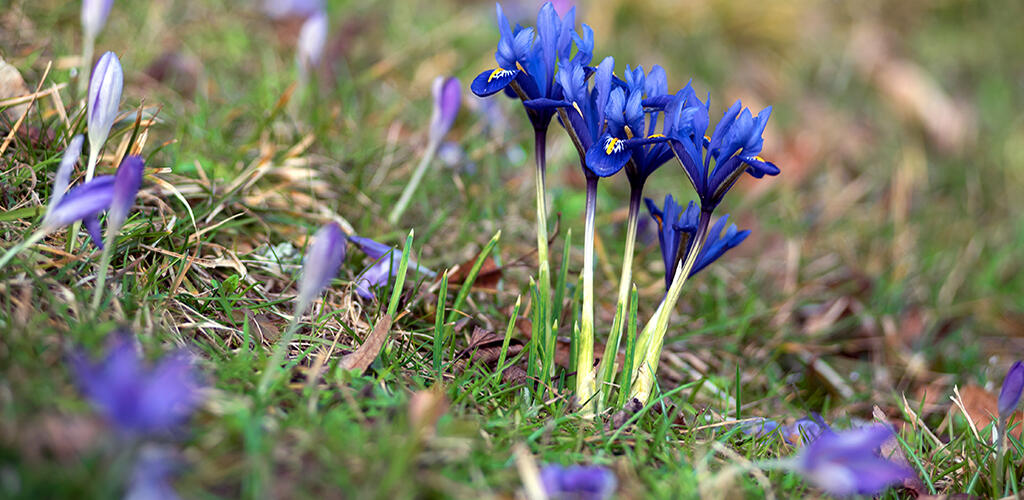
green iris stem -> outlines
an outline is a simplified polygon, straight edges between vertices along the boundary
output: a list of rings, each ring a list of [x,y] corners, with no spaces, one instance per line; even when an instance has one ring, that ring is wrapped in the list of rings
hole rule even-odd
[[[42,240],[42,239],[50,232],[44,229],[39,229],[20,243],[8,249],[0,259],[0,269],[2,269],[13,257],[27,248]]]
[[[427,148],[420,162],[416,168],[411,178],[391,212],[388,219],[391,224],[396,224],[406,209],[413,195],[425,174],[428,166],[433,159],[440,144],[440,139],[428,141]]]
[[[637,399],[642,403],[646,403],[652,391],[669,318],[679,298],[682,289],[694,265],[706,239],[711,213],[701,211],[695,238],[684,260],[678,261],[672,284],[659,307],[641,333],[636,345],[636,351],[638,362],[635,369],[634,382],[631,388],[630,396]]]
[[[578,356],[576,362],[576,391],[579,402],[585,405],[583,412],[584,416],[592,416],[594,411],[596,386],[594,363],[594,281],[593,277],[594,259],[595,221],[597,187],[598,177],[585,171],[587,175],[586,184],[585,232],[584,239],[583,296],[579,337],[578,338]]]
[[[642,193],[642,186],[631,186],[626,238],[618,292],[618,299],[615,317],[598,371],[598,377],[602,384],[602,394],[606,395],[611,389],[616,371],[616,360],[621,341],[622,330],[625,323],[625,316],[626,310],[629,306],[630,288],[632,281],[632,273],[631,273]]]
[[[546,142],[547,128],[537,128],[535,132],[535,164],[536,218],[538,273],[537,283],[539,290],[539,297],[540,339],[543,346],[543,363],[541,375],[544,380],[553,370],[553,351],[555,347],[555,338],[551,326],[551,313],[550,272],[545,180],[546,176]]]

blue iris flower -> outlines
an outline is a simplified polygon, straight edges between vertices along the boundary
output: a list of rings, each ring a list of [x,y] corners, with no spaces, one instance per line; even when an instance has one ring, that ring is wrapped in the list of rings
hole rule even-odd
[[[624,167],[632,186],[641,186],[652,173],[672,158],[673,154],[665,135],[656,133],[662,113],[661,107],[645,111],[645,102],[664,97],[667,93],[667,80],[665,72],[660,66],[654,66],[649,74],[645,75],[642,66],[632,69],[627,65],[624,75],[625,81],[623,85],[612,90],[606,109],[608,129],[587,151],[587,163],[600,177],[612,176]]]
[[[671,195],[666,195],[662,209],[658,207],[653,200],[646,198],[645,202],[652,218],[658,225],[659,242],[665,268],[666,290],[671,285],[678,260],[689,251],[698,227],[700,211],[696,203],[690,201],[685,211]],[[728,224],[729,215],[724,215],[713,225],[690,273],[691,277],[719,258],[727,251],[741,244],[751,232],[747,230],[739,231],[735,224]]]
[[[496,4],[497,18],[500,38],[495,56],[498,67],[482,72],[472,81],[471,90],[481,98],[503,91],[524,101],[542,98],[557,100],[563,100],[562,88],[555,80],[557,65],[572,62],[582,66],[589,65],[593,53],[594,39],[593,30],[588,26],[582,25],[582,36],[575,31],[575,7],[560,19],[552,3],[547,2],[541,8],[538,14],[536,29],[517,26],[512,28],[500,5]],[[550,108],[542,109],[527,108],[528,115],[535,129],[546,129],[556,111]],[[577,52],[572,54],[574,44]]]
[[[613,57],[606,57],[595,70],[586,67],[575,60],[560,65],[557,77],[561,91],[562,99],[540,98],[523,102],[528,109],[551,112],[560,109],[564,110],[563,123],[581,156],[581,160],[585,159],[586,151],[605,133],[606,127],[605,113],[614,86],[622,85],[613,75],[614,61]],[[588,164],[588,169],[595,174],[601,175]]]
[[[759,156],[763,146],[763,133],[771,112],[771,107],[767,107],[755,116],[738,101],[724,113],[710,137],[705,136],[709,123],[709,98],[707,103],[701,102],[689,85],[666,102],[664,98],[652,100],[649,104],[655,105],[665,103],[666,135],[670,145],[696,191],[703,211],[711,213],[743,172],[748,172],[755,178],[781,173],[777,166]]]

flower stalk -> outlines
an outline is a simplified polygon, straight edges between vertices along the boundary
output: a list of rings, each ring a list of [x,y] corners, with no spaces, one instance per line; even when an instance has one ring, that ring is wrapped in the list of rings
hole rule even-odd
[[[594,365],[594,277],[593,273],[594,263],[595,221],[597,187],[598,177],[586,171],[586,195],[582,307],[576,364],[576,395],[583,408],[583,416],[592,416],[596,405],[596,383]]]
[[[614,320],[598,371],[598,377],[602,384],[602,400],[611,390],[616,371],[616,355],[620,346],[622,333],[626,318],[626,312],[629,305],[630,290],[632,282],[632,267],[642,194],[642,185],[635,185],[631,188],[623,262],[618,289],[618,298]]]
[[[544,352],[544,365],[541,371],[542,377],[546,378],[553,368],[553,351],[555,347],[555,340],[551,326],[551,306],[550,302],[551,293],[550,272],[546,202],[546,142],[547,128],[536,128],[535,133],[535,163],[536,221],[538,270],[537,284],[541,300],[538,302],[540,322],[540,337]]]
[[[639,336],[636,346],[636,365],[633,384],[630,390],[630,398],[636,398],[643,404],[649,399],[653,386],[669,318],[677,303],[682,289],[696,262],[707,236],[711,213],[706,211],[701,211],[697,229],[693,243],[687,247],[685,259],[679,259],[673,281],[665,297],[652,317]]]

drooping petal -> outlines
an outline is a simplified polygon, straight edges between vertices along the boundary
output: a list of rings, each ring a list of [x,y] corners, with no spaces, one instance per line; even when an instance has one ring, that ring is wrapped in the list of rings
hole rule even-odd
[[[70,183],[70,178],[73,172],[74,166],[80,156],[84,140],[83,136],[80,134],[73,137],[63,155],[55,177],[51,194],[47,209],[48,214],[58,204],[65,194]]]
[[[710,230],[706,241],[703,246],[701,253],[698,257],[691,272],[690,276],[692,276],[712,263],[723,255],[729,250],[737,246],[744,241],[750,233],[750,230],[739,231],[734,224],[728,226],[724,233],[722,232],[726,225],[730,215],[726,214],[718,220]]]
[[[613,175],[623,168],[630,158],[631,150],[627,148],[624,141],[606,133],[593,143],[586,153],[585,162],[587,168],[600,177],[607,177]]]
[[[62,227],[96,214],[109,208],[113,197],[114,175],[98,176],[90,181],[76,186],[69,190],[45,217],[42,225],[50,230]]]
[[[391,252],[397,250],[390,246],[365,237],[353,234],[349,238],[352,242],[358,246],[360,250],[373,260],[379,259]]]
[[[504,69],[499,67],[494,69],[485,71],[479,74],[471,83],[471,91],[476,95],[480,97],[487,97],[503,90],[519,75],[520,69]]]

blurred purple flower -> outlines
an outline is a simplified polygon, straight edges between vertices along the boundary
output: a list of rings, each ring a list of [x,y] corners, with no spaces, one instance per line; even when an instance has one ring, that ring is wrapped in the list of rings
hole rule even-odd
[[[94,39],[103,28],[112,6],[113,0],[83,0],[81,10],[81,21],[86,38],[90,39]]]
[[[125,157],[114,176],[113,192],[110,207],[107,218],[107,228],[108,234],[116,235],[120,230],[132,206],[142,183],[144,167],[144,162],[141,156],[134,155]]]
[[[176,500],[180,498],[174,489],[171,481],[179,466],[175,458],[167,451],[152,447],[143,447],[133,469],[131,480],[125,495],[125,500]]]
[[[434,102],[433,113],[430,128],[430,141],[440,141],[448,132],[456,119],[461,103],[461,87],[458,80],[453,77],[446,78],[440,76],[434,79],[432,89]]]
[[[297,43],[297,58],[300,69],[303,75],[308,75],[312,73],[313,69],[319,65],[326,42],[328,29],[328,19],[325,11],[319,10],[306,19],[300,30]]]
[[[347,237],[338,224],[332,222],[325,225],[315,234],[313,243],[309,247],[303,262],[302,274],[299,284],[299,293],[296,302],[296,314],[302,314],[337,274],[339,268],[346,255]]]
[[[761,417],[757,417],[757,418],[742,425],[741,430],[745,435],[754,436],[760,438],[771,434],[775,432],[779,429],[779,424],[772,420]]]
[[[109,343],[106,356],[93,364],[81,352],[71,355],[71,364],[80,390],[108,420],[122,431],[137,434],[157,434],[172,430],[185,422],[201,400],[198,390],[199,386],[190,357],[183,352],[168,356],[151,368],[144,365],[129,337],[130,333],[122,332],[113,335]]]
[[[1024,391],[1024,362],[1018,360],[1010,368],[1003,382],[998,399],[998,410],[1000,419],[1006,421],[1017,407]]]
[[[378,242],[374,240],[356,235],[351,235],[350,240],[355,244],[369,257],[375,261],[360,274],[355,284],[355,291],[361,297],[368,300],[373,299],[375,296],[371,289],[386,284],[389,280],[399,269],[402,257],[402,252],[396,248]],[[410,261],[409,269],[429,277],[435,277],[436,273]]]
[[[60,163],[55,177],[51,194],[47,209],[47,216],[56,207],[67,192],[74,166],[80,156],[84,140],[83,136],[80,134],[74,136],[65,150]]]
[[[801,445],[805,445],[816,440],[826,432],[831,431],[830,427],[823,421],[819,415],[816,414],[811,417],[802,418],[790,425],[783,426],[781,429],[781,434],[786,443],[796,446]]]
[[[500,104],[500,100],[484,98],[472,94],[469,104],[470,108],[476,113],[483,122],[485,131],[492,131],[495,135],[500,136],[504,135],[507,118]]]
[[[90,159],[86,176],[87,181],[92,179],[98,153],[108,138],[111,128],[117,116],[123,89],[123,71],[119,60],[115,53],[107,51],[100,59],[93,70],[89,86],[87,118],[88,135],[90,144]]]
[[[609,469],[599,466],[585,466],[575,465],[567,467],[556,464],[544,466],[540,474],[541,481],[547,495],[554,500],[599,500],[611,498],[617,486],[616,476]]]
[[[878,451],[881,445],[893,437],[892,431],[884,425],[876,425],[838,433],[826,432],[803,448],[796,458],[795,468],[810,482],[833,495],[844,496],[859,494],[874,495],[903,480],[913,476],[913,471],[904,465],[881,457]]]
[[[460,173],[465,173],[471,175],[475,174],[476,170],[476,166],[474,162],[470,161],[463,148],[457,143],[453,141],[444,141],[438,148],[437,155],[438,159],[446,166]]]
[[[263,10],[267,16],[273,19],[281,19],[289,17],[298,18],[306,18],[324,9],[324,5],[322,0],[264,0],[263,5]]]

